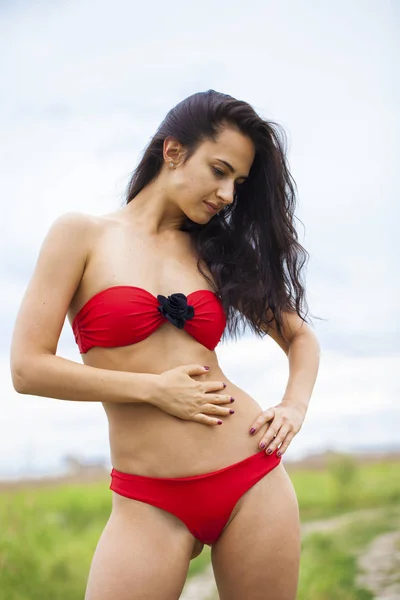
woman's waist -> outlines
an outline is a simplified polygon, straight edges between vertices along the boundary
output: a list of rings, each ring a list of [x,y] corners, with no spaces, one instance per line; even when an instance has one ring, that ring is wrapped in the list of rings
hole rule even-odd
[[[249,428],[261,411],[259,404],[250,396],[237,388],[234,392],[235,403],[231,405],[236,410],[234,414],[221,417],[222,425],[206,425],[192,421],[183,420],[173,416],[150,405],[129,405],[129,410],[125,404],[121,413],[114,404],[111,410],[107,410],[109,421],[111,460],[113,467],[119,471],[157,477],[172,477],[189,476],[216,470],[238,461],[258,451],[259,436],[250,436]]]
[[[84,364],[99,368],[137,373],[147,373],[158,374],[176,367],[186,365],[204,365],[211,366],[210,376],[220,378],[222,374],[215,351],[211,351],[192,339],[179,344],[171,344],[171,340],[166,341],[162,339],[158,341],[154,339],[155,333],[147,339],[133,345],[107,348],[99,347],[92,348],[88,353],[83,355]]]

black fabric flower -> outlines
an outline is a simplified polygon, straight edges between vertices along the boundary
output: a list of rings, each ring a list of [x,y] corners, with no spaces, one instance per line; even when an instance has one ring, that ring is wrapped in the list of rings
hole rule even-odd
[[[157,299],[160,303],[158,307],[159,312],[174,325],[179,329],[183,329],[186,321],[193,318],[194,314],[194,307],[187,304],[187,297],[182,293],[175,293],[167,297],[158,294]]]

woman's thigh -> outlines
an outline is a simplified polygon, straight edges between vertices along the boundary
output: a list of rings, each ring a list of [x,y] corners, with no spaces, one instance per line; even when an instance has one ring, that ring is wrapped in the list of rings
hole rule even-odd
[[[282,463],[271,471],[241,497],[236,507],[235,516],[212,548],[211,554],[214,573],[221,600],[295,600],[297,590],[301,548],[300,525],[298,504],[294,488],[284,467]]]
[[[148,504],[118,496],[114,501],[113,511],[101,535],[93,557],[87,584],[85,600],[178,600],[185,582],[193,548],[194,538],[180,520],[170,513]]]

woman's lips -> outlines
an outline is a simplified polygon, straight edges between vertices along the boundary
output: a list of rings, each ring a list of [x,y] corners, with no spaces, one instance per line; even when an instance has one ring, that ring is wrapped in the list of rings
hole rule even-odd
[[[211,205],[206,202],[205,201],[206,207],[207,205],[208,210],[214,214],[219,211],[216,210],[218,209],[213,208]]]

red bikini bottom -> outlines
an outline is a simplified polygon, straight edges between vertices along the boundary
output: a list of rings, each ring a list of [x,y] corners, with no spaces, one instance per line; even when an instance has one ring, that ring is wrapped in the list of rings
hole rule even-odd
[[[111,480],[110,489],[123,496],[150,504],[173,514],[183,522],[194,536],[204,544],[211,545],[216,542],[228,520],[235,505],[242,495],[270,471],[280,463],[281,457],[276,456],[277,449],[269,456],[263,450],[243,460],[216,471],[188,477],[170,478],[157,478],[120,472],[113,468],[111,472]]]

